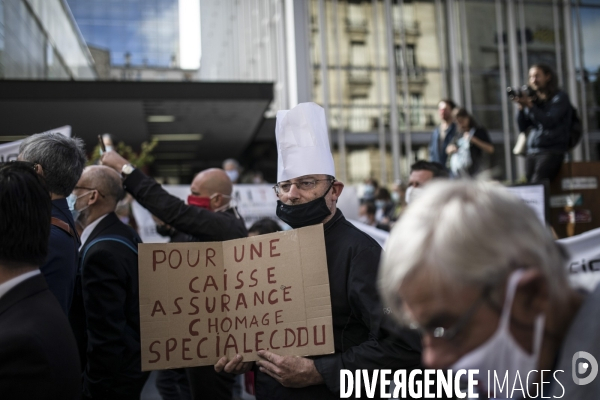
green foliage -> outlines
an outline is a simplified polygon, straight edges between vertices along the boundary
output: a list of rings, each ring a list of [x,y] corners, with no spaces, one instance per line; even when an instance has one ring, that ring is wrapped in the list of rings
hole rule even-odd
[[[116,146],[116,151],[133,165],[139,168],[149,165],[155,160],[152,152],[157,145],[159,141],[154,139],[149,143],[144,141],[141,145],[141,151],[138,153],[134,152],[131,146],[127,145],[123,142],[119,142]],[[97,145],[94,149],[92,155],[88,161],[88,165],[92,165],[97,164],[100,158],[100,145]]]

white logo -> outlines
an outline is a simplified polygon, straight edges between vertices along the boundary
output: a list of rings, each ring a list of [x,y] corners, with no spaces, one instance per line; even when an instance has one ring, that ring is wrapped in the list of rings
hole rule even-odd
[[[580,385],[586,385],[592,382],[596,377],[598,373],[598,365],[597,361],[594,356],[587,352],[583,351],[579,351],[574,354],[572,360],[572,376],[575,384]],[[588,376],[584,378],[579,378],[578,375],[582,375],[587,373],[588,369],[590,371]],[[582,358],[588,361],[586,362],[581,361]]]

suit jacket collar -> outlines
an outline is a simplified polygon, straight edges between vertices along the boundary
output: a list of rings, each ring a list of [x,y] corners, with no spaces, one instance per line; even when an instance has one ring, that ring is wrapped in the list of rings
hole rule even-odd
[[[98,225],[94,228],[86,242],[87,243],[91,243],[91,241],[100,236],[106,231],[110,231],[113,226],[116,224],[122,223],[113,211],[103,218]]]
[[[71,228],[75,235],[78,246],[81,244],[79,235],[76,228],[73,218],[66,199],[64,198],[52,200],[52,205],[51,216],[59,219],[69,224]]]
[[[48,289],[48,287],[44,277],[42,274],[38,274],[20,283],[7,292],[0,300],[0,315],[3,313],[15,304],[24,299],[38,293]]]

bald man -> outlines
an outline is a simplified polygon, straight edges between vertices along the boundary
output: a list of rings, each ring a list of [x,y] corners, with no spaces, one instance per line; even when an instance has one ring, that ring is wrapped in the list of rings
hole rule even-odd
[[[178,231],[193,236],[191,241],[202,242],[223,241],[247,237],[248,233],[243,220],[231,203],[232,181],[223,169],[208,169],[201,172],[195,177],[191,185],[191,193],[186,204],[180,199],[167,193],[155,180],[145,175],[117,153],[113,151],[104,153],[101,163],[121,173],[125,189],[144,207],[158,218]],[[225,373],[216,373],[213,366],[186,368],[193,399],[203,399],[230,400],[232,396],[232,389],[235,376]]]
[[[76,219],[84,228],[81,236],[80,265],[71,315],[71,322],[76,335],[82,358],[83,374],[83,399],[138,399],[149,374],[141,371],[138,267],[137,245],[142,240],[129,226],[122,223],[114,212],[117,204],[125,196],[120,175],[107,166],[91,166],[85,168],[73,191],[76,198],[74,209]]]

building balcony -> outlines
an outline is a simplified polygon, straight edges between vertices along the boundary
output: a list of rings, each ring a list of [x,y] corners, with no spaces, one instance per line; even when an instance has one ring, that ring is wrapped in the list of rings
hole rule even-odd
[[[409,92],[414,93],[421,93],[424,89],[424,87],[427,82],[424,69],[421,67],[409,67],[407,71],[408,84],[408,88]],[[403,85],[402,77],[403,73],[402,69],[397,68],[396,72],[398,77],[397,81],[399,90],[402,91]]]
[[[353,69],[348,72],[348,80],[349,94],[351,98],[363,98],[368,97],[370,89],[373,83],[371,75],[371,71],[367,69]]]
[[[402,34],[404,34],[406,40],[411,42],[421,35],[419,23],[418,21],[411,20],[409,21],[405,20],[401,23],[400,20],[394,20],[394,26],[395,38],[397,42],[402,40]]]
[[[356,19],[346,18],[346,32],[351,42],[365,42],[367,37],[368,29],[368,24],[366,19]]]

